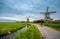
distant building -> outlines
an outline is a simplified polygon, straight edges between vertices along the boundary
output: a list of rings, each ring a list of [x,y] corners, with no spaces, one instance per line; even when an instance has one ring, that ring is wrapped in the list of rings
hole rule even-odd
[[[54,20],[53,23],[59,23],[60,25],[60,20]]]
[[[43,20],[35,20],[32,22],[36,23],[40,23],[45,21]]]

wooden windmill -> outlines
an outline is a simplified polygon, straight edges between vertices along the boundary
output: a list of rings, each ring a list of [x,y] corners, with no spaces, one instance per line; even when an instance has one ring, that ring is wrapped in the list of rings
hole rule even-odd
[[[30,17],[26,16],[27,20],[27,24],[26,25],[28,29],[29,26],[29,18]]]
[[[50,11],[52,12],[47,11],[49,10],[49,8],[48,6],[46,12],[41,13],[39,14],[44,14],[45,15],[44,20],[52,20],[52,17],[51,19],[50,14],[55,13],[57,12],[55,11]]]
[[[29,21],[29,17],[26,16],[27,20],[28,23]]]

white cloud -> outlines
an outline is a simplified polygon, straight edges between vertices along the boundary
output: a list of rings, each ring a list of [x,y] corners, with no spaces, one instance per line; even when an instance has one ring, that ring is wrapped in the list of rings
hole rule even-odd
[[[23,4],[21,4],[18,8],[18,9],[25,10],[32,10],[33,5]]]
[[[0,17],[0,19],[6,19],[11,20],[15,20],[19,21],[20,20],[16,18],[6,17]]]
[[[14,15],[12,16],[6,16],[0,17],[0,19],[12,20],[21,21],[26,21],[28,19],[25,17],[29,15]],[[34,18],[29,17],[30,21],[33,21]]]
[[[12,20],[21,21],[26,21],[27,20],[26,16],[22,16],[20,17],[16,15],[15,17],[0,17],[0,19]],[[33,21],[35,19],[30,17],[29,16],[29,21]]]

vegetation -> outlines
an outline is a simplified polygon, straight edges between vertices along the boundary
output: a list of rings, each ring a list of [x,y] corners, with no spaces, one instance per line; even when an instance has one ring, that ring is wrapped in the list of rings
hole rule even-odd
[[[54,23],[44,23],[44,25],[52,28],[56,30],[60,31],[60,24]]]
[[[39,31],[34,25],[30,24],[30,27],[23,31],[19,33],[14,37],[11,39],[44,39],[44,38],[40,33]]]
[[[53,23],[57,23],[60,24],[60,20],[57,20],[53,21]]]
[[[15,22],[0,22],[0,36],[2,36],[13,32],[24,27],[25,27],[25,23]]]

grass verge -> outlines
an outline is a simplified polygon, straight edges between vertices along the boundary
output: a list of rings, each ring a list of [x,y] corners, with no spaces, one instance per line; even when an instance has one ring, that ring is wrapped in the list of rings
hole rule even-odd
[[[14,37],[11,39],[44,39],[44,38],[38,29],[39,28],[35,28],[37,27],[35,26],[31,24],[30,23],[30,27],[23,31],[19,33]]]
[[[6,35],[15,31],[24,27],[25,27],[25,23],[21,23],[11,22],[0,22],[0,36]]]
[[[45,26],[50,27],[56,30],[60,31],[60,24],[50,23],[44,23]]]

